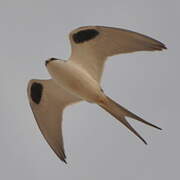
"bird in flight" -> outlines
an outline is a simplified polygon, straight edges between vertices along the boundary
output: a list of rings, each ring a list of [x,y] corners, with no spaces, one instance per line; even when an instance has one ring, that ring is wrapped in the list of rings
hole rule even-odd
[[[62,130],[62,119],[63,111],[67,106],[78,102],[85,101],[97,104],[113,116],[146,144],[146,142],[134,128],[130,125],[126,119],[128,117],[158,129],[160,128],[146,121],[123,107],[108,97],[102,89],[100,84],[105,62],[108,57],[111,56],[122,53],[128,53],[138,51],[153,51],[166,49],[164,44],[152,38],[142,34],[124,29],[100,26],[88,26],[75,29],[69,35],[72,51],[71,55],[67,61],[54,58],[51,58],[45,61],[46,67],[52,79],[44,80],[33,79],[29,81],[27,90],[29,102],[38,125],[43,135],[47,142],[59,158],[66,163],[66,157],[64,149]]]

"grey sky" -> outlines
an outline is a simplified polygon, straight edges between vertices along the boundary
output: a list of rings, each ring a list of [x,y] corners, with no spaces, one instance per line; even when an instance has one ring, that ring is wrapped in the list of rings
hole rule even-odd
[[[130,0],[110,1],[101,1],[93,0],[89,1],[79,0],[73,1],[63,0],[59,1],[35,0],[30,1],[18,0],[13,1],[7,0],[1,0],[0,7],[0,55],[1,63],[0,70],[1,74],[0,113],[1,118],[0,129],[0,178],[5,180],[38,179],[94,180],[122,179],[127,180],[178,179],[179,175],[180,159],[179,154],[180,150],[179,131],[180,124],[179,117],[180,98],[179,94],[180,90],[179,79],[180,75],[179,48],[179,10],[180,2],[176,0],[172,1],[156,0],[147,1],[143,0],[134,1]],[[115,56],[110,58],[106,65],[103,78],[102,87],[109,96],[133,112],[141,116],[148,121],[162,127],[164,131],[160,131],[129,120],[147,141],[149,145],[145,146],[142,142],[106,112],[95,105],[84,102],[67,108],[64,114],[64,139],[68,165],[61,162],[52,151],[43,138],[37,126],[27,100],[26,90],[28,80],[34,78],[41,79],[50,78],[44,65],[44,60],[50,57],[55,57],[66,59],[70,53],[70,47],[67,34],[73,29],[84,25],[103,25],[124,28],[143,33],[161,41],[167,45],[168,50],[161,52],[142,52]],[[118,79],[114,78],[118,75]]]

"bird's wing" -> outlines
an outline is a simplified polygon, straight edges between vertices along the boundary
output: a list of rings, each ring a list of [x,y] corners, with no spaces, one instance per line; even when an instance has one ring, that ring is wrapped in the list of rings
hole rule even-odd
[[[70,59],[71,60],[81,66],[86,70],[99,82],[102,74],[104,62],[108,56],[112,56],[121,53],[128,53],[138,51],[152,51],[166,49],[165,45],[158,41],[142,34],[135,32],[123,29],[107,27],[99,26],[88,26],[84,27],[81,27],[72,31],[69,36],[71,44],[72,52]]]
[[[66,162],[66,158],[64,150],[62,131],[62,118],[63,110],[67,105],[80,101],[80,99],[79,99],[67,92],[65,90],[54,83],[53,80],[37,80],[33,79],[35,80],[30,80],[28,84],[28,89],[27,89],[29,101],[35,118],[40,129],[44,137],[53,150],[62,161]]]

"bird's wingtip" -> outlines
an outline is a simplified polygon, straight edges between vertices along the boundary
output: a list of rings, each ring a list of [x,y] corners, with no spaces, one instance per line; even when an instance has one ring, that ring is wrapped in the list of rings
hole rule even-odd
[[[61,159],[66,165],[67,163],[66,159]]]
[[[167,49],[166,45],[162,43],[160,43],[153,45],[152,49],[153,48],[155,50],[161,50],[159,51],[163,50],[166,50]]]
[[[162,49],[161,50],[165,49],[164,50],[168,49],[167,48],[166,45],[162,43],[161,42],[161,47]]]

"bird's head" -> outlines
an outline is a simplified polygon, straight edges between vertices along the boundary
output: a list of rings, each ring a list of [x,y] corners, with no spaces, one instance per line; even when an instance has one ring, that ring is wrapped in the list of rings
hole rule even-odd
[[[47,66],[50,62],[59,60],[59,59],[52,57],[53,58],[49,58],[49,59],[45,61],[45,65]]]

